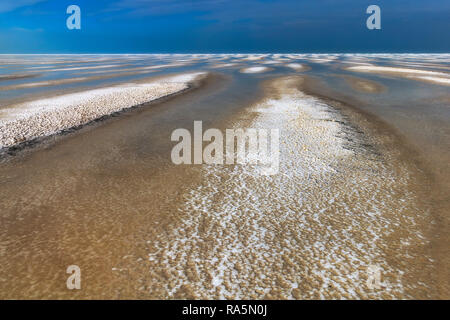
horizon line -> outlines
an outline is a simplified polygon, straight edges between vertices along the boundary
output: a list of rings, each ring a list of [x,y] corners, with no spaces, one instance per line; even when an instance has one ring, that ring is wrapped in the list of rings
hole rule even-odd
[[[100,55],[145,55],[166,54],[179,55],[190,54],[220,54],[224,55],[241,54],[252,54],[256,55],[273,54],[450,54],[450,51],[446,52],[166,52],[132,53],[126,53],[128,52],[120,53],[92,52],[93,53],[0,53],[0,55],[91,55],[95,54]]]

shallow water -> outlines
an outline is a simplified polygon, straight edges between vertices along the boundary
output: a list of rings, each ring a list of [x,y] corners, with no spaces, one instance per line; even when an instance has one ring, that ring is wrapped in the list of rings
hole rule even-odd
[[[449,295],[445,287],[439,289],[440,276],[432,274],[438,263],[447,266],[447,257],[436,254],[429,248],[436,218],[421,186],[423,180],[405,160],[389,151],[381,155],[363,149],[363,137],[371,131],[359,133],[330,122],[329,136],[316,137],[305,129],[315,130],[317,122],[291,123],[315,115],[346,123],[333,108],[306,96],[285,97],[279,103],[290,108],[287,116],[255,115],[251,108],[268,102],[263,97],[271,97],[265,81],[287,76],[305,76],[319,94],[342,100],[374,115],[388,125],[426,160],[422,169],[438,177],[448,172],[450,137],[449,87],[392,76],[350,72],[341,69],[356,61],[384,65],[426,63],[429,70],[446,70],[450,64],[449,55],[423,56],[356,56],[274,55],[250,61],[247,56],[191,55],[133,56],[112,55],[108,56],[87,55],[83,56],[0,56],[1,75],[33,73],[36,67],[49,67],[57,70],[39,68],[39,77],[0,81],[1,86],[71,78],[75,73],[102,70],[101,75],[110,69],[124,69],[183,63],[188,65],[161,68],[146,73],[73,84],[0,91],[0,109],[20,100],[124,82],[176,72],[209,70],[215,74],[201,87],[161,103],[142,107],[63,136],[53,136],[32,147],[2,158],[0,169],[0,298],[154,298],[194,297],[215,298],[348,298],[385,297],[428,298]],[[282,141],[288,142],[282,151],[282,176],[262,180],[238,167],[174,166],[170,160],[170,133],[177,128],[192,128],[193,120],[203,120],[203,127],[287,126]],[[364,286],[366,268],[372,263],[384,269],[384,290],[372,292]],[[340,75],[349,75],[378,83],[387,89],[380,92],[364,92],[353,87]],[[66,267],[73,263],[82,269],[82,291],[66,290]],[[242,74],[241,68],[262,65],[272,68],[264,73]],[[301,63],[307,68],[299,71],[286,67],[285,63]],[[343,147],[348,141],[342,136],[356,139],[352,146]],[[299,152],[304,145],[316,153]],[[111,65],[115,67],[95,69],[79,69]],[[237,64],[216,69],[223,63]],[[296,158],[286,156],[298,152]]]

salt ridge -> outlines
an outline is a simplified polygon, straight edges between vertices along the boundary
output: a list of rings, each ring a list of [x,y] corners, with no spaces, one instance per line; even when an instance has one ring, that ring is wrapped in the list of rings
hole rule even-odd
[[[178,92],[188,88],[189,83],[205,75],[205,73],[188,73],[163,78],[145,83],[128,83],[110,87],[91,90],[17,104],[1,110],[0,115],[0,148],[9,147],[21,142],[56,133],[62,130],[81,125],[106,115]]]
[[[180,207],[181,223],[168,234],[162,235],[153,244],[158,251],[156,257],[152,252],[149,261],[151,270],[167,270],[168,280],[163,284],[168,298],[242,299],[308,299],[405,297],[403,275],[406,271],[390,264],[383,258],[388,238],[400,224],[404,235],[400,252],[408,252],[411,244],[426,243],[414,219],[426,214],[415,210],[414,195],[407,190],[408,174],[406,169],[397,174],[385,163],[372,159],[361,151],[350,150],[343,135],[343,119],[326,104],[295,89],[295,81],[288,79],[277,82],[282,94],[279,99],[268,98],[248,111],[256,115],[255,120],[247,127],[256,128],[279,128],[281,132],[280,141],[280,173],[273,176],[261,176],[261,167],[248,165],[222,166],[203,166],[204,182],[186,193],[184,206]],[[371,265],[378,265],[383,271],[383,291],[371,291],[366,287],[367,269]],[[238,119],[233,126],[243,127]],[[355,133],[350,133],[355,141],[359,138]]]

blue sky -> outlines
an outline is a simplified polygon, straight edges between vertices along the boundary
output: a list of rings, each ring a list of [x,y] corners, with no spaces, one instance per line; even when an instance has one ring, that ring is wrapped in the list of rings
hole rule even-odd
[[[223,0],[12,0],[0,0],[0,53],[142,53],[165,52],[450,52],[450,1],[446,0],[299,0],[241,0],[237,1]],[[68,30],[66,26],[66,7],[75,3],[81,8],[82,30]],[[367,30],[365,9],[373,3],[381,7],[381,30]]]

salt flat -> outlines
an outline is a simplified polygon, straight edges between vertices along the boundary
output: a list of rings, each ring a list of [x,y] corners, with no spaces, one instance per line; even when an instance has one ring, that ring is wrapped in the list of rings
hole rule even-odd
[[[104,88],[63,95],[10,106],[0,112],[0,148],[7,147],[32,139],[53,134],[65,129],[81,125],[103,116],[150,101],[187,89],[191,82],[199,79],[205,73],[188,73],[154,80],[147,83],[130,83]]]

